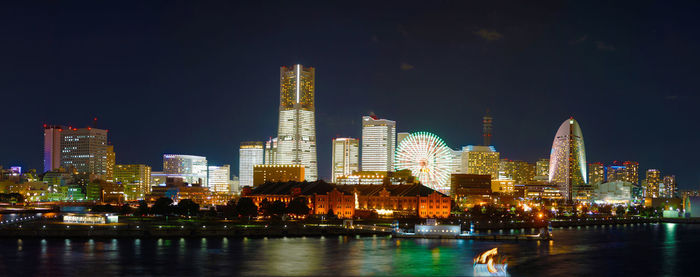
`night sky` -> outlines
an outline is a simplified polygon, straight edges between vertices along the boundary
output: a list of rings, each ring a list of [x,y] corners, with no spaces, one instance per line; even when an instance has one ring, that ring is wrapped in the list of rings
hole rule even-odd
[[[25,3],[0,5],[0,112],[4,125],[0,134],[0,165],[42,168],[43,123],[84,127],[98,116],[98,127],[107,129],[119,163],[145,163],[160,171],[163,153],[203,155],[213,164],[232,164],[232,173],[238,175],[238,148],[240,141],[263,140],[276,135],[279,101],[279,66],[299,63],[316,68],[316,100],[319,173],[323,179],[330,179],[331,139],[337,136],[361,137],[361,116],[371,113],[397,121],[397,132],[430,131],[443,138],[451,148],[481,143],[481,118],[488,107],[494,119],[493,143],[504,158],[532,161],[548,156],[556,129],[571,115],[581,123],[589,162],[638,161],[641,169],[658,168],[665,174],[676,174],[682,189],[700,188],[698,108],[698,70],[700,63],[700,3],[669,3],[662,1],[616,3],[584,1],[544,1],[516,3],[497,1],[427,1],[411,3],[404,1],[337,1],[333,3],[294,1],[264,1],[207,3],[176,1],[105,1]]]

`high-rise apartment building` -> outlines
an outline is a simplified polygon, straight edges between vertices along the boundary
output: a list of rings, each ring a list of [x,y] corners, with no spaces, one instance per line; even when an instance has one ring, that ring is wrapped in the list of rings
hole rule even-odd
[[[639,167],[637,162],[630,161],[626,161],[621,164],[616,160],[611,166],[607,166],[606,170],[607,182],[623,181],[631,183],[635,185],[639,184],[639,177],[638,169]]]
[[[121,183],[124,187],[125,197],[128,201],[144,199],[145,195],[150,192],[151,184],[151,167],[143,164],[130,164],[126,165],[115,165],[114,170],[114,182]]]
[[[663,177],[664,191],[664,197],[671,198],[675,197],[677,190],[677,186],[676,179],[675,175],[669,175]]]
[[[349,175],[359,170],[359,141],[355,138],[334,138],[332,144],[332,182],[336,183],[338,177],[341,177]]]
[[[462,165],[465,169],[461,170],[467,174],[488,175],[493,179],[499,179],[500,157],[500,153],[496,151],[495,147],[491,146],[476,146],[470,145],[462,147]]]
[[[588,176],[587,171],[584,142],[581,129],[577,121],[573,117],[563,122],[556,133],[553,143],[550,156],[549,182],[558,184],[564,198],[567,202],[572,202],[574,187],[586,185]]]
[[[255,165],[263,164],[263,160],[264,154],[263,143],[258,141],[250,141],[248,142],[242,142],[240,146],[240,150],[239,155],[240,159],[239,166],[239,184],[241,187],[246,186],[253,186],[253,169]]]
[[[298,64],[291,67],[282,66],[280,70],[280,98],[279,119],[276,164],[285,165],[303,165],[305,169],[305,180],[314,181],[318,180],[316,145],[315,118],[315,69]]]
[[[61,167],[61,148],[62,132],[64,127],[56,125],[48,125],[44,124],[44,172],[53,171]]]
[[[62,131],[61,142],[61,166],[67,169],[73,169],[79,173],[100,176],[105,179],[107,172],[107,130],[105,130],[88,127],[79,129],[73,128],[66,129]]]
[[[106,179],[109,183],[114,181],[114,173],[116,161],[116,155],[114,151],[114,146],[112,145],[107,145],[107,150],[106,154],[107,160],[106,175]]]
[[[638,162],[630,161],[625,161],[622,166],[625,166],[625,177],[623,181],[629,182],[635,185],[639,185],[639,164]]]
[[[362,116],[362,134],[361,165],[362,171],[394,171],[394,162],[396,146],[396,122],[385,119],[380,119],[375,116]]]
[[[189,155],[169,154],[165,154],[163,157],[163,173],[169,177],[173,177],[182,178],[183,181],[192,184],[199,184],[203,186],[208,185],[207,180],[208,170],[206,157]]]
[[[595,162],[597,163],[590,163],[588,166],[588,183],[592,185],[595,184],[600,184],[605,183],[605,168],[603,164],[599,162]]]
[[[536,171],[536,165],[523,161],[517,161],[506,159],[501,159],[499,165],[499,179],[504,180],[513,180],[515,184],[523,184],[534,179]]]
[[[230,193],[230,165],[225,165],[221,166],[208,166],[208,186],[211,192]]]
[[[645,197],[658,198],[660,197],[660,193],[659,189],[661,182],[661,172],[656,169],[648,169],[646,173],[645,185],[644,189],[645,191]]]

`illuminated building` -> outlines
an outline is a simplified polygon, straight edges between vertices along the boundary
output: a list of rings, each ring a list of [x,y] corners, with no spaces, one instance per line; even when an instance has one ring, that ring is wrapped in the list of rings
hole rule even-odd
[[[305,166],[301,165],[254,165],[253,186],[256,187],[262,184],[271,182],[275,182],[304,181],[305,171]]]
[[[575,119],[571,118],[563,122],[556,133],[553,143],[550,156],[549,177],[549,182],[558,184],[565,200],[571,202],[573,198],[574,187],[581,186],[587,184],[587,172],[584,141],[581,129],[578,123]]]
[[[264,158],[264,164],[272,165],[276,164],[277,150],[277,138],[271,138],[265,143]]]
[[[306,197],[311,215],[325,215],[330,212],[341,218],[353,218],[360,214],[369,215],[371,211],[381,215],[406,216],[410,217],[415,216],[422,218],[446,218],[450,215],[451,209],[450,198],[438,192],[419,184],[378,186],[369,185],[347,186],[348,187],[338,186],[320,181],[314,182],[299,182],[267,183],[253,189],[245,188],[241,196],[251,198],[258,207],[266,198],[268,202],[280,201],[287,204],[297,197]]]
[[[419,182],[426,186],[444,193],[448,193],[449,189],[449,178],[454,169],[453,162],[453,152],[441,139],[432,133],[424,132],[416,132],[403,139],[396,152],[396,157],[395,166],[397,170],[410,170]]]
[[[601,184],[605,182],[605,168],[603,164],[598,162],[599,163],[592,163],[588,164],[588,180],[589,184],[593,185],[596,184]]]
[[[504,194],[512,194],[516,191],[514,189],[515,181],[511,180],[491,180],[491,190],[492,192],[496,192]]]
[[[380,119],[375,116],[362,116],[362,130],[361,169],[364,171],[394,171],[394,157],[396,146],[396,122],[385,119]]]
[[[230,193],[230,165],[224,165],[222,166],[208,166],[208,187],[212,192],[219,193]]]
[[[406,132],[401,132],[397,133],[397,138],[396,145],[399,145],[403,139],[404,139],[410,135],[410,133]]]
[[[206,157],[189,155],[165,154],[163,157],[163,173],[169,177],[181,177],[186,183],[193,184],[207,185],[207,162]]]
[[[622,181],[629,182],[636,185],[639,183],[639,178],[638,169],[639,167],[637,162],[627,161],[621,165],[616,161],[612,163],[614,164],[607,167],[607,182]]]
[[[648,169],[646,173],[645,186],[644,185],[645,191],[645,197],[650,198],[659,198],[660,196],[659,187],[661,183],[661,174],[659,170],[655,169]]]
[[[256,141],[252,141],[248,142],[242,142],[240,146],[240,150],[239,155],[240,159],[239,166],[239,174],[240,186],[253,186],[253,169],[255,165],[263,164],[263,160],[264,154],[268,154],[263,152],[263,143]]]
[[[164,172],[160,171],[152,171],[151,173],[150,184],[153,186],[165,186],[166,180],[167,180],[167,176]]]
[[[351,174],[354,172],[359,171],[359,141],[354,138],[334,138],[332,144],[332,182],[335,183],[337,178]]]
[[[348,175],[336,178],[336,184],[341,185],[388,185],[411,184],[416,183],[416,181],[410,170],[399,170],[394,172],[380,171],[358,171]]]
[[[611,204],[629,204],[632,199],[632,190],[633,184],[629,182],[623,181],[615,181],[598,184],[595,188],[595,194],[596,202],[601,202]]]
[[[504,180],[513,180],[515,184],[523,184],[534,179],[536,170],[536,165],[523,161],[516,161],[505,159],[501,159],[499,163],[499,179]]]
[[[80,173],[105,177],[107,172],[107,130],[93,128],[87,127],[88,128],[75,129],[77,128],[67,129],[62,131],[61,149],[61,166],[67,169],[73,169]]]
[[[106,155],[107,159],[106,176],[106,180],[110,182],[114,181],[114,173],[116,161],[116,156],[115,154],[113,145],[107,145],[107,150]]]
[[[543,181],[547,181],[549,178],[549,159],[544,158],[540,159],[536,162],[536,179],[539,179]]]
[[[675,175],[669,175],[663,177],[664,190],[663,197],[665,197],[670,198],[675,197],[677,188],[676,178]]]
[[[527,199],[538,200],[559,200],[563,198],[559,186],[545,181],[533,181],[526,184],[524,194]]]
[[[461,206],[467,205],[489,200],[492,190],[491,175],[463,174],[451,174],[450,183],[450,196]]]
[[[143,164],[131,164],[127,165],[116,165],[114,172],[114,182],[124,184],[125,197],[127,201],[139,200],[144,199],[145,195],[150,192],[151,182],[151,167]]]
[[[462,170],[468,174],[489,175],[493,179],[498,179],[500,163],[499,159],[500,155],[493,146],[476,146],[470,145],[462,148],[462,166],[466,168]]]
[[[492,133],[493,127],[493,118],[489,115],[487,110],[487,114],[484,116],[482,121],[483,125],[483,145],[486,146],[490,146],[491,144]]]
[[[318,179],[316,145],[315,118],[315,69],[298,64],[291,67],[280,67],[280,100],[277,151],[275,165],[304,165],[305,169],[305,180],[314,181]]]
[[[56,170],[61,167],[61,148],[62,132],[65,127],[54,125],[48,125],[44,124],[44,172]]]

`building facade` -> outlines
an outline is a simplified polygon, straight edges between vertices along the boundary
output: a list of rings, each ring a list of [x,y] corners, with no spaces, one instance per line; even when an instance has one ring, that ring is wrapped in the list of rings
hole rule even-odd
[[[208,187],[212,192],[219,193],[230,193],[230,165],[223,165],[221,166],[208,166]]]
[[[341,177],[349,175],[359,170],[359,143],[358,139],[352,138],[334,138],[332,144],[332,182],[336,183],[338,177]]]
[[[206,187],[208,171],[206,157],[190,155],[168,154],[163,155],[163,173],[168,177],[178,177],[182,178],[184,182],[191,184],[199,184]]]
[[[253,186],[256,187],[265,183],[272,182],[286,182],[293,181],[300,182],[305,180],[305,171],[306,167],[302,165],[255,165],[254,167]]]
[[[659,187],[662,182],[661,177],[661,172],[656,169],[648,169],[646,173],[645,186],[645,197],[652,198],[659,198],[660,194]]]
[[[549,182],[558,184],[565,200],[572,203],[574,187],[578,186],[582,186],[588,183],[587,180],[588,176],[587,171],[584,140],[581,129],[577,121],[573,117],[563,122],[556,133],[552,146],[550,158],[549,175]]]
[[[146,195],[150,192],[151,182],[151,167],[143,164],[129,164],[127,165],[115,165],[114,170],[114,182],[121,183],[124,187],[125,198],[127,201],[140,200],[144,199]]]
[[[466,174],[487,175],[491,176],[492,179],[499,179],[500,155],[493,146],[477,146],[469,145],[462,148],[462,166],[464,167],[463,172],[466,172]]]
[[[280,101],[276,165],[303,165],[305,169],[305,180],[314,181],[318,179],[317,163],[315,121],[315,69],[298,64],[291,67],[282,66],[280,70]]]
[[[106,178],[107,181],[112,182],[114,181],[114,173],[116,162],[116,155],[114,151],[114,146],[112,145],[107,145],[107,153],[106,157],[107,157]]]
[[[596,162],[598,163],[592,163],[588,164],[588,183],[592,185],[606,183],[605,169],[604,165],[602,163]]]
[[[105,179],[107,172],[107,130],[92,128],[88,127],[79,129],[74,128],[70,129],[66,129],[62,131],[61,149],[61,166],[67,169],[73,169],[79,173],[99,176]]]
[[[265,143],[264,160],[264,164],[271,165],[272,165],[276,164],[277,150],[277,138],[271,138]]]
[[[362,116],[362,142],[361,165],[362,171],[394,171],[394,156],[396,149],[396,122],[385,119],[380,119],[375,116]]]
[[[255,165],[263,164],[264,160],[264,154],[263,143],[258,141],[250,141],[248,142],[242,142],[240,146],[239,155],[239,180],[241,186],[253,186],[253,169]]]
[[[64,127],[56,125],[48,125],[44,124],[44,172],[54,171],[61,167],[61,150],[62,132]]]

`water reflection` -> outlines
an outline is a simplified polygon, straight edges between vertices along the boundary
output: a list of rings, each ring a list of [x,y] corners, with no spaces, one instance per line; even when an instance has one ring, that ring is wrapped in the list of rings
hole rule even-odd
[[[385,237],[327,237],[248,239],[238,238],[114,239],[0,239],[0,256],[5,267],[2,275],[40,276],[45,275],[83,275],[95,271],[102,275],[182,275],[215,276],[256,275],[289,275],[293,276],[318,275],[472,275],[472,258],[478,253],[494,247],[509,258],[509,266],[512,276],[549,276],[572,275],[609,276],[694,275],[696,262],[693,254],[700,245],[700,225],[665,224],[633,225],[614,225],[606,228],[556,229],[554,233],[555,241],[542,242],[534,241],[507,242],[415,239],[393,239]]]

